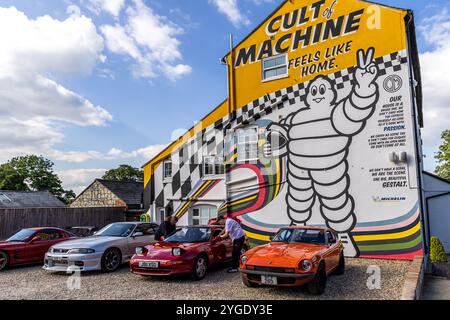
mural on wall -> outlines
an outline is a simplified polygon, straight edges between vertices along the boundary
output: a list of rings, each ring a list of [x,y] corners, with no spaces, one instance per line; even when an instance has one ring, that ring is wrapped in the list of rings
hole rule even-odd
[[[219,208],[219,214],[227,214],[236,217],[259,210],[263,209],[277,197],[282,189],[285,178],[284,162],[283,159],[274,159],[265,156],[264,152],[265,144],[265,126],[271,121],[257,120],[258,130],[258,160],[242,164],[235,162],[236,153],[237,147],[235,142],[226,148],[225,163],[228,165],[227,174],[232,175],[241,170],[247,170],[252,172],[256,178],[256,182],[243,190],[233,192],[231,191],[229,195],[229,199]]]
[[[336,231],[344,244],[346,256],[377,258],[412,259],[422,253],[421,225],[417,174],[420,170],[416,146],[415,122],[417,118],[416,102],[411,82],[415,76],[412,69],[414,51],[409,46],[405,22],[409,13],[403,10],[373,5],[362,1],[306,0],[302,1],[286,1],[263,25],[235,48],[236,108],[229,114],[227,101],[201,121],[201,127],[175,147],[167,149],[164,155],[147,166],[147,190],[155,192],[151,203],[156,208],[171,207],[183,225],[189,222],[189,208],[200,205],[213,205],[219,214],[224,213],[240,219],[243,227],[253,244],[265,243],[282,227],[290,224],[327,226]],[[239,145],[235,135],[250,128],[258,128],[258,156],[239,162],[237,156]],[[278,70],[282,75],[267,82],[261,78],[264,58],[285,55],[285,62]],[[226,167],[226,175],[204,177],[202,160],[207,156],[223,157]],[[161,162],[169,157],[173,163],[172,179],[164,179]],[[382,18],[383,28],[378,27],[377,16]],[[231,132],[232,138],[227,141],[227,131]]]
[[[408,77],[408,61],[405,50],[376,58],[374,48],[357,51],[355,66],[277,91],[269,95],[265,105],[272,105],[284,97],[288,96],[287,102],[277,106],[276,110],[285,110],[286,116],[276,122],[275,107],[258,106],[242,111],[253,114],[259,127],[267,132],[264,137],[260,137],[260,159],[277,161],[281,164],[278,183],[261,188],[253,200],[258,199],[265,193],[270,192],[277,186],[277,197],[273,198],[260,209],[250,211],[251,201],[227,212],[233,216],[238,216],[247,234],[254,244],[266,243],[282,227],[291,224],[326,225],[340,233],[340,237],[346,244],[346,255],[373,258],[411,259],[422,253],[421,225],[417,191],[414,186],[414,162],[411,158],[404,163],[389,163],[388,154],[391,150],[406,150],[413,155],[414,143],[407,129],[412,127],[408,114],[410,106],[408,86],[398,86],[397,78],[406,84]],[[311,111],[312,87],[317,86],[316,97],[320,96],[320,84],[330,89],[329,102],[318,116]],[[243,165],[237,165],[231,173],[244,169]],[[260,98],[249,104],[254,106],[264,100]],[[358,95],[359,89],[365,86],[366,93]],[[292,105],[289,97],[297,97]],[[360,81],[360,74],[368,77]],[[237,118],[248,119],[247,115]]]
[[[375,81],[378,76],[378,69],[373,59],[375,48],[369,48],[366,52],[358,49],[357,56],[357,67],[354,72],[355,83],[349,96],[336,103],[338,94],[334,82],[324,75],[317,76],[309,85],[307,89],[305,107],[291,114],[280,122],[271,124],[268,128],[268,141],[272,155],[279,157],[288,157],[288,191],[286,197],[287,213],[293,224],[306,224],[310,219],[315,201],[320,201],[320,211],[328,227],[336,231],[345,245],[346,256],[358,256],[357,248],[350,233],[356,224],[357,220],[354,210],[354,199],[349,193],[350,178],[348,172],[347,153],[353,137],[364,129],[366,122],[373,114],[379,98],[379,88]]]

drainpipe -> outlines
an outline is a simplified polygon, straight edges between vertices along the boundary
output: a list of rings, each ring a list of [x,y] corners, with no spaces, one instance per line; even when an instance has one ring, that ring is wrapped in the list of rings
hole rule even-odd
[[[230,52],[227,63],[228,69],[228,77],[227,81],[228,91],[228,108],[229,120],[228,124],[224,128],[224,145],[227,141],[228,135],[228,127],[235,118],[236,105],[235,82],[234,49],[233,36],[234,35],[230,34]],[[231,168],[231,164],[226,164],[224,170],[225,168],[225,180],[224,178],[225,186],[225,204],[228,205],[231,197],[230,192],[228,185],[229,177],[229,169]],[[226,211],[227,215],[231,213],[230,211],[230,207],[228,206]]]
[[[230,34],[230,51],[228,65],[228,98],[229,114],[234,116],[234,113],[236,109],[236,103],[235,82],[235,72],[234,59],[235,61],[234,52],[234,43],[233,36],[234,35]]]

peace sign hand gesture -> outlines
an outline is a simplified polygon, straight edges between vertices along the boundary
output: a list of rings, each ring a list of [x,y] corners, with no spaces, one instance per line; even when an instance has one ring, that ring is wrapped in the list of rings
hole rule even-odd
[[[378,76],[378,69],[373,59],[375,51],[376,50],[372,47],[367,50],[366,54],[362,49],[358,50],[357,55],[358,67],[355,71],[355,77],[358,87],[363,90],[369,89]]]

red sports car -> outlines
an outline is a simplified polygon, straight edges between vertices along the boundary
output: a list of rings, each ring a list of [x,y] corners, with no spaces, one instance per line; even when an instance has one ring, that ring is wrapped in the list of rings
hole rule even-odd
[[[247,287],[255,287],[261,285],[288,286],[297,286],[308,284],[309,291],[314,294],[321,294],[325,291],[327,276],[333,273],[338,274],[343,274],[345,270],[345,260],[343,252],[343,244],[339,241],[335,232],[326,228],[318,227],[294,226],[280,229],[278,233],[270,243],[250,250],[242,256],[240,268],[243,282]]]
[[[27,229],[23,229],[13,235],[4,241],[0,241],[0,271],[9,266],[28,264],[43,262],[45,254],[51,246],[57,243],[75,238],[74,235],[64,230],[57,228],[31,228]]]
[[[214,225],[212,226],[192,226],[179,228],[174,234],[163,241],[144,247],[140,247],[136,249],[136,253],[132,258],[130,264],[130,269],[132,273],[146,276],[168,276],[186,274],[191,274],[192,278],[199,281],[205,277],[210,266],[230,261],[232,257],[232,241],[229,239],[221,240],[216,237],[223,231],[223,226]],[[245,243],[242,254],[248,249],[248,243]]]

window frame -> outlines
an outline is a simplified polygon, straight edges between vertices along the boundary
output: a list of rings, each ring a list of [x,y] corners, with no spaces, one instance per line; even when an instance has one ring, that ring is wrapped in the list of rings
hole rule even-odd
[[[225,164],[222,157],[214,155],[205,155],[207,156],[203,156],[202,163],[202,176],[207,179],[210,178],[219,177],[223,177],[225,174]],[[206,159],[209,159],[207,158],[212,159],[212,162],[208,162],[208,163],[212,168],[212,173],[208,174],[206,172],[206,166],[207,162]],[[222,170],[217,171],[217,166],[221,166]]]
[[[165,221],[166,213],[166,212],[165,208],[157,208],[156,220],[157,220],[159,224],[160,224]]]
[[[198,205],[194,207],[192,207],[190,214],[190,224],[194,226],[196,226],[207,225],[209,220],[213,218],[217,217],[218,212],[218,208],[216,206],[212,205]],[[202,213],[203,210],[208,210],[208,218],[206,222]],[[194,211],[198,209],[198,215],[194,217]],[[198,224],[195,223],[194,220],[198,220]],[[207,223],[202,223],[205,222]]]
[[[258,130],[259,130],[258,126],[251,126],[247,127],[241,128],[236,131],[236,149],[237,157],[236,161],[239,163],[243,163],[247,162],[258,161],[259,159],[259,152],[258,148],[259,138],[259,134]],[[250,142],[245,142],[243,143],[239,141],[240,132],[252,130],[253,129],[257,130],[256,131],[256,141],[250,143],[254,143],[256,146],[256,158],[249,158],[241,159],[239,155],[239,146],[243,144],[244,145],[249,143]]]
[[[168,181],[172,180],[173,176],[173,165],[172,160],[168,159],[163,162],[163,179],[164,181]],[[169,164],[171,165],[170,176],[166,176],[166,165]]]
[[[281,54],[275,55],[262,59],[261,63],[262,77],[262,82],[267,82],[281,79],[289,77],[289,64],[288,55],[287,53],[283,53]],[[272,67],[265,68],[265,64],[267,61],[274,60],[281,57],[285,57],[285,64]],[[283,67],[287,68],[286,69],[286,73],[279,75],[265,78],[265,75],[267,71],[269,71],[279,69]]]

